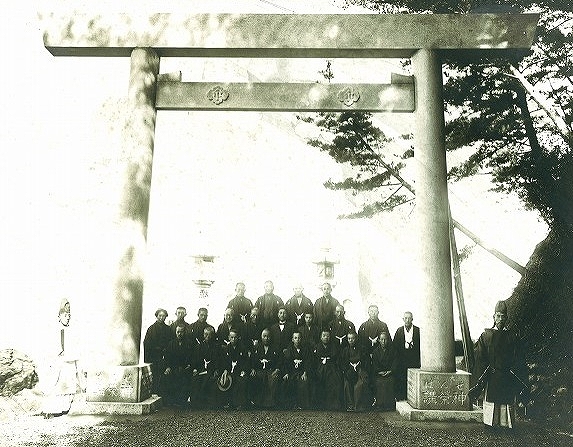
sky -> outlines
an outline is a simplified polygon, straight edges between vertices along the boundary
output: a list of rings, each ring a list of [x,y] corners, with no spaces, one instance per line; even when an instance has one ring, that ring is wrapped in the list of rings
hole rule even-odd
[[[288,300],[295,284],[302,281],[307,295],[314,300],[320,296],[314,262],[327,246],[337,261],[334,295],[348,304],[348,315],[357,325],[366,318],[365,306],[371,302],[381,304],[381,316],[394,332],[404,310],[419,311],[412,271],[415,267],[412,208],[369,220],[340,221],[337,216],[353,209],[353,198],[324,188],[323,181],[344,176],[341,165],[304,143],[313,130],[297,121],[294,114],[242,112],[159,112],[157,122],[145,273],[143,327],[151,325],[156,307],[165,307],[173,318],[177,305],[186,305],[192,322],[199,302],[193,255],[215,254],[214,284],[209,292],[210,323],[217,324],[238,280],[247,283],[247,296],[254,300],[262,294],[264,280],[274,280],[276,294]],[[72,304],[72,320],[80,329],[88,352],[98,353],[105,348],[94,341],[109,316],[117,237],[116,214],[120,191],[121,115],[127,95],[129,60],[121,58],[55,58],[44,49],[35,11],[93,11],[92,3],[67,1],[10,4],[0,20],[5,62],[0,78],[4,87],[0,126],[0,294],[6,321],[0,329],[0,347],[14,347],[34,355],[42,355],[45,323],[55,320],[60,299],[67,296]],[[501,251],[523,265],[547,231],[535,214],[524,210],[516,198],[488,192],[491,185],[486,175],[450,186],[453,216]],[[317,81],[326,61],[163,59],[160,72],[182,71],[184,80],[216,80]],[[508,296],[520,275],[460,235],[457,247],[466,247],[471,256],[462,264],[462,277],[470,314],[470,327],[477,336],[490,321],[493,303]],[[337,1],[245,1],[191,2],[169,2],[170,11],[281,13],[344,12]],[[337,82],[387,82],[390,71],[401,70],[396,61],[336,61],[332,62]],[[385,115],[376,118],[385,132],[399,134],[413,124],[409,115]],[[131,11],[135,3],[98,1],[98,10]],[[138,11],[165,11],[164,2],[137,2]]]

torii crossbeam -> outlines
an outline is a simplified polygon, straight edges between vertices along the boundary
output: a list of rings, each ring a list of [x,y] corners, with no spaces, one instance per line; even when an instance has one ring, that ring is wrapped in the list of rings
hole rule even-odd
[[[302,110],[301,104],[310,104],[308,110],[398,110],[397,103],[406,111],[415,110],[415,155],[419,168],[416,181],[416,212],[418,227],[415,237],[419,242],[418,280],[423,304],[421,354],[421,369],[409,371],[408,402],[417,409],[467,410],[472,407],[467,397],[470,376],[456,372],[454,345],[452,288],[450,258],[448,197],[446,180],[445,139],[441,65],[443,58],[469,60],[485,57],[519,58],[529,50],[534,38],[538,14],[421,15],[371,15],[161,14],[145,15],[121,14],[57,16],[53,14],[40,14],[45,46],[54,56],[131,57],[129,151],[133,158],[125,168],[125,184],[119,217],[126,227],[123,255],[118,261],[118,273],[115,285],[117,309],[110,324],[110,347],[115,365],[136,366],[139,361],[143,276],[135,267],[142,247],[133,243],[146,237],[156,114],[158,109],[243,110]],[[238,106],[226,101],[232,87],[212,84],[194,85],[178,82],[158,81],[160,57],[339,58],[413,58],[414,85],[373,86],[319,87],[315,93],[318,100],[313,104],[309,86],[291,86],[291,91],[298,91],[300,101],[277,103],[276,89],[289,89],[288,85],[232,85]],[[115,383],[94,391],[103,401],[113,394]],[[360,90],[374,92],[372,102],[359,102]],[[391,101],[383,102],[385,91],[399,94]],[[255,101],[248,93],[254,88],[260,89]],[[136,399],[145,399],[145,392],[140,392]]]

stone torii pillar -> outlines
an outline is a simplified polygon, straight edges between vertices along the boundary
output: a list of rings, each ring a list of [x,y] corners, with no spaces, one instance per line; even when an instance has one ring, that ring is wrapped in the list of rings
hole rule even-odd
[[[421,319],[422,337],[422,368],[409,371],[408,401],[412,407],[422,410],[470,410],[467,394],[470,375],[456,372],[454,352],[452,295],[441,66],[442,58],[503,57],[525,53],[533,41],[538,14],[424,15],[325,15],[207,14],[191,15],[157,14],[150,16],[115,14],[94,17],[85,15],[57,16],[41,15],[45,46],[54,56],[117,56],[132,57],[130,92],[133,116],[133,162],[128,166],[122,210],[131,229],[126,235],[124,254],[118,265],[115,300],[121,312],[111,326],[126,337],[109,346],[116,355],[118,365],[135,368],[139,353],[143,278],[137,270],[137,251],[131,241],[146,236],[155,110],[324,110],[411,111],[412,88],[401,86],[347,86],[343,87],[293,84],[225,85],[157,81],[160,57],[377,58],[412,58],[415,72],[416,145],[415,156],[418,166],[416,185],[419,252],[419,281],[424,313]],[[128,394],[130,381],[123,378],[120,384],[106,384],[103,373],[96,377],[99,400],[110,399],[109,395]]]

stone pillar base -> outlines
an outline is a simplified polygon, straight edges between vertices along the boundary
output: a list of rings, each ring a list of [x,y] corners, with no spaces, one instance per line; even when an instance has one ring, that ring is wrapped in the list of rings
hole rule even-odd
[[[414,421],[433,421],[456,422],[483,422],[483,410],[475,405],[470,411],[446,410],[427,410],[415,409],[406,401],[400,401],[396,403],[396,411],[407,420]]]
[[[152,378],[151,373],[150,364],[138,364],[140,365],[120,366],[107,366],[100,369],[88,370],[86,386],[86,402],[131,403],[137,403],[145,401],[151,397],[151,382]]]
[[[411,407],[421,410],[437,410],[468,411],[472,409],[472,405],[468,395],[471,374],[460,370],[454,373],[433,372],[425,371],[418,369],[408,369],[408,388],[407,392],[408,402]]]

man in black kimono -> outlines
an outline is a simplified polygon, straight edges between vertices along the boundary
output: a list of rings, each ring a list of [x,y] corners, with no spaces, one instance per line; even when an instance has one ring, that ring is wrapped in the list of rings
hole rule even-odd
[[[317,345],[320,341],[321,331],[315,323],[313,313],[306,313],[304,317],[304,322],[299,328],[301,335],[303,344],[308,346],[313,352]]]
[[[375,396],[375,408],[383,411],[396,409],[394,390],[394,378],[397,366],[396,356],[390,339],[386,332],[382,331],[379,335],[379,341],[375,346],[371,356],[371,364],[370,381],[374,388]]]
[[[156,320],[147,330],[143,341],[144,355],[144,362],[152,364],[150,365],[152,376],[152,393],[156,394],[160,394],[160,381],[166,367],[165,362],[165,355],[167,347],[173,336],[171,330],[165,321],[168,314],[166,310],[160,308],[155,313]]]
[[[252,307],[249,320],[244,324],[244,333],[241,337],[242,342],[249,352],[252,352],[255,346],[260,342],[261,334],[262,330],[264,329],[261,324],[259,318],[259,309],[256,307]]]
[[[204,339],[200,344],[195,346],[193,370],[192,391],[191,401],[193,405],[198,408],[215,408],[217,405],[217,382],[219,375],[219,369],[221,358],[221,354],[220,345],[216,342],[213,328],[209,326],[204,329]]]
[[[250,362],[248,353],[239,341],[239,334],[235,329],[231,329],[229,336],[229,344],[223,348],[221,360],[221,365],[222,375],[230,375],[232,378],[232,384],[230,390],[223,392],[222,403],[225,408],[229,407],[235,409],[245,408],[247,403],[247,396],[248,374],[250,371]]]
[[[189,342],[185,334],[185,326],[181,324],[175,328],[175,338],[170,341],[167,347],[165,356],[166,360],[166,368],[164,372],[165,392],[166,403],[178,406],[186,405],[190,392],[191,366],[193,361],[192,354],[192,346]]]
[[[368,308],[368,320],[361,324],[358,331],[358,342],[364,350],[370,354],[374,349],[378,342],[380,333],[385,332],[388,336],[390,342],[391,338],[387,324],[379,319],[379,310],[377,305],[370,305]]]
[[[347,344],[342,350],[339,360],[340,367],[343,377],[345,405],[347,411],[365,411],[371,401],[368,386],[368,377],[370,366],[370,358],[359,346],[357,342],[357,335],[354,331],[347,334]]]
[[[255,306],[259,309],[259,316],[260,322],[263,328],[268,328],[277,321],[277,315],[280,307],[284,306],[284,302],[281,298],[274,294],[274,285],[271,280],[264,283],[264,289],[265,293],[257,299]]]
[[[306,346],[302,344],[300,332],[295,331],[292,335],[292,342],[285,351],[282,365],[283,378],[284,385],[283,390],[284,408],[291,409],[310,409],[310,397],[311,377],[313,369],[313,360],[312,351]]]
[[[235,311],[231,308],[227,308],[224,313],[224,320],[218,327],[216,334],[216,338],[219,345],[224,346],[229,344],[229,334],[231,329],[235,329],[241,338],[244,326],[241,320],[235,318]]]
[[[321,331],[329,329],[329,325],[335,316],[335,312],[336,306],[340,304],[331,294],[332,290],[332,287],[330,283],[325,282],[321,288],[324,295],[315,301],[314,308],[315,323]]]
[[[341,349],[348,345],[347,339],[347,335],[352,332],[352,333],[356,333],[355,324],[345,318],[345,311],[343,305],[337,305],[335,309],[335,317],[330,324],[330,329],[332,340],[333,342],[338,344],[340,349]]]
[[[333,411],[340,410],[342,398],[342,379],[338,362],[338,349],[337,345],[331,342],[329,330],[323,330],[321,333],[321,340],[314,350],[314,360],[316,367],[316,403],[319,408]]]
[[[175,335],[175,331],[177,326],[184,326],[185,330],[185,335],[190,341],[191,333],[191,328],[189,323],[185,319],[187,312],[185,307],[179,306],[176,310],[176,320],[172,322],[170,326],[172,331],[173,335]]]
[[[280,365],[281,359],[279,355],[271,346],[270,330],[264,329],[261,334],[261,343],[258,344],[251,355],[251,388],[250,390],[251,400],[255,406],[266,408],[275,408],[277,401],[277,397],[280,377]]]
[[[523,363],[520,357],[521,352],[518,346],[517,338],[514,332],[507,329],[507,307],[504,301],[499,301],[495,307],[493,328],[486,328],[477,341],[475,347],[475,364],[474,377],[478,377],[476,386],[470,390],[470,396],[477,394],[484,388],[483,413],[483,421],[486,426],[497,427],[513,428],[515,423],[515,413],[514,409],[516,395],[526,389],[525,378],[523,371]]]
[[[245,323],[249,320],[250,316],[251,309],[253,308],[253,302],[244,295],[246,288],[244,283],[240,282],[236,284],[235,293],[235,297],[230,300],[227,307],[233,309],[236,317]]]
[[[396,396],[396,400],[406,400],[407,396],[407,372],[408,368],[420,368],[420,331],[418,327],[413,324],[413,313],[406,311],[403,318],[404,324],[396,330],[393,342],[395,349],[398,364],[395,378]]]
[[[208,309],[203,307],[198,309],[197,320],[190,325],[190,339],[193,344],[199,344],[203,341],[204,337],[204,329],[207,327],[211,327],[214,331],[214,327],[207,322],[208,314]]]
[[[313,312],[313,302],[303,294],[303,287],[301,284],[297,284],[294,288],[294,295],[284,304],[287,311],[287,320],[293,323],[297,327],[304,323],[304,314]]]

